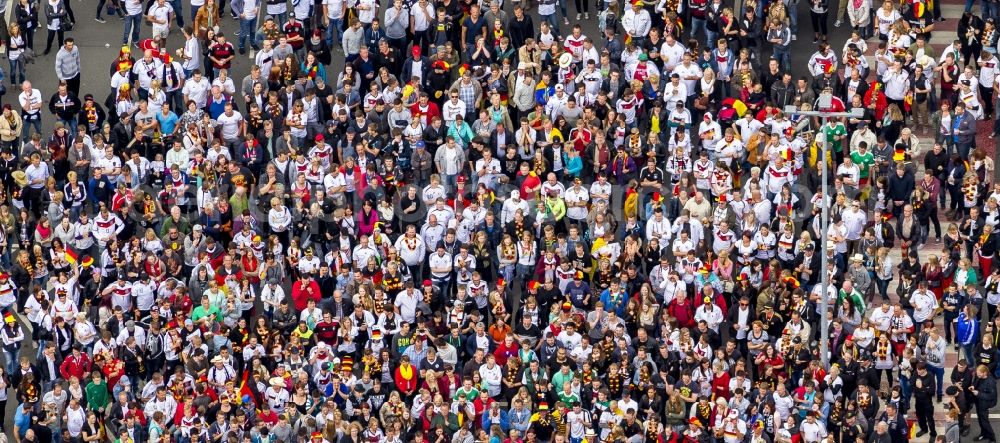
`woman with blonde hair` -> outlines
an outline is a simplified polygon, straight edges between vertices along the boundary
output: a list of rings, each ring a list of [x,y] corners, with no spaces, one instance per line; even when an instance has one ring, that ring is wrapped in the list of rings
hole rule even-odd
[[[893,278],[895,266],[892,259],[889,255],[889,248],[882,247],[877,250],[874,262],[875,274],[875,281],[879,294],[885,301],[888,296],[888,287]]]
[[[18,85],[25,80],[25,67],[21,57],[25,50],[28,46],[19,24],[15,22],[10,24],[8,28],[9,36],[7,42],[7,47],[9,66],[9,72],[11,85]]]
[[[152,79],[150,82],[150,87],[148,91],[147,102],[147,108],[153,112],[157,112],[161,109],[161,105],[166,102],[167,98],[161,86],[161,83],[159,79]]]
[[[962,258],[959,262],[958,267],[954,275],[954,283],[960,288],[965,288],[968,284],[976,285],[978,282],[978,275],[976,270],[972,266],[972,261],[968,258]]]

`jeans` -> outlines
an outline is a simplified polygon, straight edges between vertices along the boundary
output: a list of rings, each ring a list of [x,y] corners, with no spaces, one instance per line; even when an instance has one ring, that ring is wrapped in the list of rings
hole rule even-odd
[[[549,23],[551,28],[554,35],[559,35],[559,23],[554,14],[550,15],[540,15],[541,21]]]
[[[343,23],[343,19],[342,18],[338,19],[329,19],[329,24],[326,30],[326,35],[325,37],[329,46],[334,47],[334,43],[340,46],[343,33],[342,28]]]
[[[36,133],[41,134],[40,114],[37,118],[31,119],[23,119],[22,139],[27,140],[31,133],[29,130],[33,125]]]
[[[891,279],[884,280],[876,277],[875,281],[879,294],[883,299],[887,299],[887,293],[888,289]]]
[[[699,35],[702,35],[698,32],[704,33],[706,28],[705,26],[706,20],[702,18],[691,17],[691,25],[690,34],[692,38],[698,38]]]
[[[567,1],[565,0],[559,0],[559,5],[562,16],[565,19],[563,20],[567,19],[568,12],[567,9]]]
[[[256,18],[252,19],[240,19],[240,31],[238,46],[240,50],[244,50],[246,41],[249,39],[251,46],[257,47],[253,39],[256,27]]]
[[[973,142],[958,142],[956,144],[957,152],[961,158],[968,158],[968,157],[973,146]]]
[[[710,30],[709,31],[706,26],[706,43],[709,49],[715,49],[717,46],[717,41],[719,37],[719,32]]]
[[[286,12],[287,13],[276,14],[272,14],[272,16],[277,24],[278,24],[279,29],[283,29],[283,27],[288,17],[288,13]]]
[[[201,7],[202,6],[196,6],[192,5],[191,8],[191,20],[192,24],[195,22],[196,16]]]
[[[74,117],[74,119],[67,120],[63,119],[58,119],[57,121],[61,122],[67,130],[70,130],[71,128],[75,129],[77,126],[77,121]]]
[[[174,15],[176,18],[176,22],[179,27],[183,28],[184,24],[182,4],[183,6],[182,0],[171,0],[170,2],[173,9]]]
[[[448,192],[456,191],[457,185],[457,174],[455,175],[445,174],[441,174],[442,184]]]
[[[797,13],[798,5],[788,6],[789,26],[792,35],[796,35],[798,30],[798,24]]]
[[[911,395],[912,395],[912,388],[909,377],[903,376],[901,373],[899,377],[901,392],[901,402],[902,406],[900,409],[905,412],[908,409]]]
[[[142,14],[138,14],[134,15],[127,15],[124,20],[124,30],[122,40],[122,44],[125,45],[130,42],[130,33],[131,35],[131,42],[138,43],[139,39],[139,34],[142,17]]]
[[[181,90],[177,89],[178,90],[164,92],[167,98],[166,103],[169,103],[173,111],[176,112],[184,109],[183,100],[183,94]]]
[[[9,73],[12,86],[13,85],[17,85],[21,83],[25,80],[24,63],[19,59],[13,60],[9,60]]]
[[[975,0],[966,0],[965,5],[964,12],[970,12],[974,6]]]
[[[982,3],[983,9],[983,19],[986,20],[990,18],[996,19],[1000,17],[1000,4],[991,1]]]
[[[777,45],[773,47],[773,57],[778,60],[783,68],[787,71],[791,71],[791,63],[790,48],[788,47],[782,48]]]
[[[5,348],[3,352],[6,360],[6,369],[8,374],[14,374],[15,369],[18,365],[19,352],[19,348],[12,351],[6,350]]]
[[[963,352],[964,357],[970,366],[975,364],[976,361],[974,353],[975,353],[975,344],[968,344],[966,345],[964,344],[960,346]]]

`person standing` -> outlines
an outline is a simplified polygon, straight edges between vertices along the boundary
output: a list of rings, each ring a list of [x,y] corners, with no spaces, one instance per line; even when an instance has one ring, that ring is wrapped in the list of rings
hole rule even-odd
[[[55,66],[56,73],[59,80],[66,82],[67,87],[74,97],[79,97],[81,74],[81,62],[79,49],[75,44],[73,37],[66,39],[56,55]]]
[[[926,362],[919,362],[916,367],[916,375],[914,383],[913,395],[916,401],[915,404],[917,419],[920,430],[916,435],[918,438],[930,432],[932,441],[936,438],[937,434],[933,417],[934,409],[933,397],[936,390],[936,383],[934,375],[929,372]]]
[[[27,139],[30,134],[29,128],[34,127],[36,133],[41,133],[40,111],[43,105],[41,93],[38,89],[34,89],[29,81],[24,81],[21,86],[22,93],[18,96],[18,100],[21,107],[21,112],[23,121],[22,138]]]
[[[238,50],[241,55],[245,54],[246,41],[249,40],[250,44],[254,51],[259,51],[260,49],[256,43],[254,35],[257,27],[257,23],[258,11],[260,7],[260,0],[235,0],[232,4],[232,8],[238,15],[240,23],[240,28],[238,40]]]
[[[47,28],[48,32],[47,39],[46,48],[43,55],[48,55],[51,50],[53,40],[58,34],[58,42],[61,47],[64,42],[64,32],[69,22],[64,23],[67,15],[66,8],[62,0],[48,0],[46,7]]]
[[[975,396],[975,404],[976,412],[981,433],[974,441],[985,441],[995,442],[996,438],[989,416],[990,411],[997,403],[997,398],[996,381],[990,373],[988,367],[984,365],[979,365],[976,370],[976,378],[973,382],[970,392]]]
[[[142,0],[124,0],[124,7],[126,14],[124,21],[124,28],[122,40],[122,46],[127,45],[130,41],[138,47],[140,27],[143,16],[143,4]],[[52,31],[50,29],[50,37]],[[60,33],[60,41],[62,37]]]
[[[175,11],[171,5],[167,4],[165,0],[156,0],[154,4],[147,10],[146,20],[151,24],[153,40],[158,42],[160,48],[166,48],[166,41],[169,34],[172,19],[175,15]]]

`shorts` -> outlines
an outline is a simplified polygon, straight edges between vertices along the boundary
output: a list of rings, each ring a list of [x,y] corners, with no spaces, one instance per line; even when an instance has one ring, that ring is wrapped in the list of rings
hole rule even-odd
[[[154,26],[152,29],[152,39],[166,39],[169,34],[169,27],[165,27]]]

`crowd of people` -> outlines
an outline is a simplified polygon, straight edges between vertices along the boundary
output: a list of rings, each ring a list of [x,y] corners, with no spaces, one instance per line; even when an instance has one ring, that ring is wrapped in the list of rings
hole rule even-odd
[[[999,183],[994,183],[994,152],[976,137],[995,118],[997,3],[984,1],[979,15],[969,0],[953,44],[938,53],[929,42],[941,15],[940,2],[840,0],[834,27],[851,26],[846,43],[829,39],[827,1],[691,0],[575,2],[575,25],[567,1],[373,0],[221,0],[101,0],[95,20],[121,18],[122,48],[110,63],[108,86],[81,94],[81,52],[71,33],[77,21],[70,0],[18,1],[5,43],[11,92],[0,116],[0,347],[0,410],[17,405],[3,432],[17,443],[536,443],[903,443],[929,434],[933,442],[997,441],[988,414],[996,405],[1000,338]],[[810,58],[793,55],[798,11],[808,7],[816,50]],[[26,81],[26,71],[53,49],[57,85]],[[33,36],[43,21],[48,36],[45,51],[36,55]],[[797,111],[855,112],[822,121]],[[822,206],[830,210],[827,244],[822,244]],[[253,60],[249,73],[233,69],[238,56]]]

